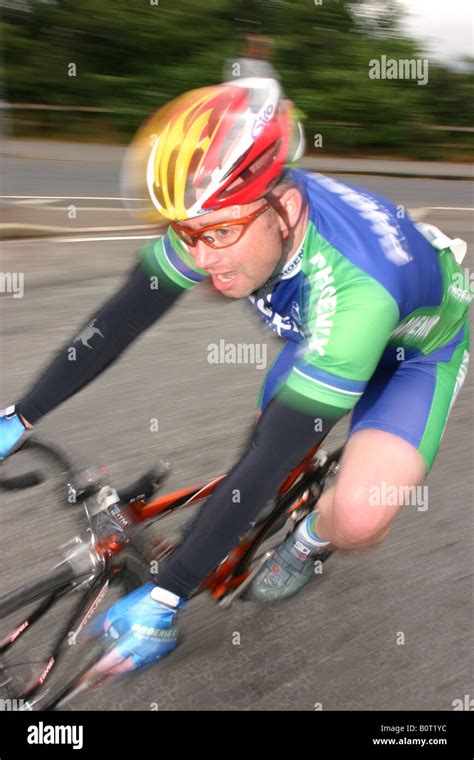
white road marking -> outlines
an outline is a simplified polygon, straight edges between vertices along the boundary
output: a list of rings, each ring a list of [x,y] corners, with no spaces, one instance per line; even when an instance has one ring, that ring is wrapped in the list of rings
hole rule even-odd
[[[417,207],[411,210],[414,211],[424,211],[437,210],[458,211],[470,211],[470,212],[474,211],[474,207]]]
[[[83,237],[77,237],[72,231],[61,236],[53,235],[41,235],[41,240],[51,240],[56,243],[73,242],[100,242],[130,240],[142,240],[159,238],[161,234],[139,235],[132,235],[120,234],[108,236],[100,232],[115,232],[119,233],[124,231],[124,226],[112,226],[103,228],[97,227],[91,227],[89,231],[97,236]],[[146,199],[138,198],[107,196],[38,196],[16,195],[0,195],[0,199],[15,199],[16,204],[24,206],[29,202],[33,205],[48,205],[59,200],[75,200],[122,201],[142,201]],[[417,207],[407,210],[418,221],[431,211],[447,211],[474,212],[474,207],[457,207],[438,206],[434,207]],[[123,212],[123,208],[96,206],[89,207],[79,207],[79,211],[119,211]],[[149,225],[135,225],[136,228],[145,228]],[[4,226],[0,224],[0,229]]]
[[[26,202],[20,201],[8,205],[12,206],[17,206],[30,207],[37,206],[41,208],[45,211],[58,211],[60,210],[67,211],[75,204],[63,205],[56,205],[56,201],[53,200],[45,202],[31,201],[33,202],[25,201]],[[87,211],[102,211],[123,213],[127,211],[123,206],[88,206],[76,205],[77,213]]]
[[[57,196],[44,196],[14,195],[0,195],[0,199],[29,199],[52,200],[74,199],[75,200],[118,200],[116,201],[129,200],[140,201],[147,200],[144,198],[117,197],[95,196],[71,196],[67,195]]]
[[[74,242],[95,242],[100,241],[104,242],[111,241],[129,240],[152,239],[156,239],[163,236],[159,234],[154,235],[132,236],[122,235],[124,236],[112,236],[90,237],[78,238],[73,236],[55,237],[48,238],[47,236],[42,236],[41,240],[49,240],[58,243],[65,242],[69,243]]]
[[[18,199],[21,204],[29,200],[39,202],[46,201],[50,202],[56,200],[98,200],[103,201],[107,200],[114,201],[146,201],[146,198],[142,198],[117,196],[76,196],[64,195],[60,196],[20,195],[0,195],[0,199]],[[474,207],[451,207],[438,206],[434,207],[417,207],[413,210],[437,210],[460,211],[474,211]]]

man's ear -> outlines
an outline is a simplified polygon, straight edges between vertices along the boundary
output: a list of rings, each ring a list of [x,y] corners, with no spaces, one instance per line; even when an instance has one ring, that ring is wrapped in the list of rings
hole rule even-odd
[[[288,188],[283,194],[280,199],[281,203],[285,208],[290,227],[296,225],[300,217],[303,204],[303,197],[297,188]]]

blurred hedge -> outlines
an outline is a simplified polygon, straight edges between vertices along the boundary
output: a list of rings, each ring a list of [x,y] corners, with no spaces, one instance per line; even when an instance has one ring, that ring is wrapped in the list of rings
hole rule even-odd
[[[14,133],[126,141],[145,116],[172,97],[187,89],[221,81],[223,62],[239,56],[242,32],[254,31],[273,36],[275,43],[273,62],[279,73],[286,93],[306,114],[305,126],[310,149],[314,144],[314,135],[322,134],[324,152],[402,155],[425,158],[469,157],[472,150],[472,133],[446,133],[428,129],[432,125],[472,126],[473,80],[472,66],[462,73],[429,61],[429,83],[423,87],[411,80],[369,79],[369,61],[382,55],[397,59],[424,58],[415,41],[402,36],[397,25],[401,14],[396,0],[370,3],[326,0],[321,4],[314,0],[209,0],[205,3],[194,0],[3,0],[2,32],[5,43],[3,65],[4,96],[11,103],[35,103],[102,107],[115,112],[104,114],[55,112],[28,114],[12,111]],[[68,75],[70,64],[76,65],[76,76]],[[352,127],[335,123],[351,121]]]

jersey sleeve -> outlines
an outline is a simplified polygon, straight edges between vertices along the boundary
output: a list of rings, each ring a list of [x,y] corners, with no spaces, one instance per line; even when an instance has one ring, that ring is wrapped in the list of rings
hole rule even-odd
[[[188,289],[205,280],[209,275],[205,270],[198,268],[189,252],[171,227],[169,227],[166,234],[152,241],[141,249],[139,256],[143,266],[149,275],[163,276],[169,280],[176,286],[183,289]]]
[[[286,385],[307,399],[348,411],[357,403],[375,369],[386,346],[391,332],[399,322],[399,308],[392,296],[379,282],[355,266],[328,244],[327,248],[322,247],[312,256],[308,273],[308,294],[305,318],[307,339],[304,350],[296,360],[286,380]]]

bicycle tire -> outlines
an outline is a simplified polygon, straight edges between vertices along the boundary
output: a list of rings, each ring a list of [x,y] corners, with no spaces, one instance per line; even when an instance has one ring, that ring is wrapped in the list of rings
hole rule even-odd
[[[70,565],[63,565],[54,569],[49,574],[38,580],[17,589],[7,594],[0,598],[0,618],[8,615],[52,592],[58,590],[74,579],[74,575]]]

